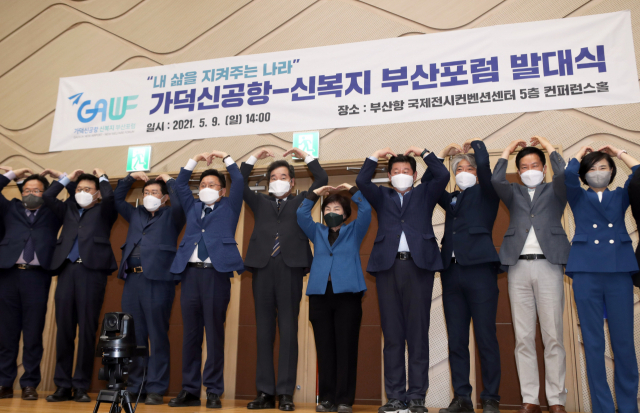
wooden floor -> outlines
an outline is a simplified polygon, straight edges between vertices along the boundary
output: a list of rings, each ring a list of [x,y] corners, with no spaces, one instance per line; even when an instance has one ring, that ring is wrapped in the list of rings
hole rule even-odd
[[[95,399],[98,394],[90,394],[92,398],[92,403],[61,402],[59,403],[49,403],[43,398],[47,395],[40,395],[39,401],[23,401],[20,397],[19,391],[12,399],[0,399],[0,413],[9,412],[32,413],[93,412],[95,405]],[[173,413],[214,412],[214,409],[206,409],[205,405],[206,401],[203,399],[201,407],[170,408],[166,403],[170,400],[170,397],[164,397],[165,404],[158,406],[147,406],[142,403],[139,404],[136,412],[143,413]],[[246,408],[247,400],[222,400],[222,409],[227,413],[248,413]],[[377,413],[378,406],[362,405],[357,405],[353,407],[354,413]],[[310,413],[315,412],[315,404],[304,404],[298,403],[296,406],[296,412],[305,413]],[[109,407],[101,404],[99,412],[104,413],[108,413]],[[429,408],[430,413],[438,413],[439,408]],[[280,410],[266,410],[265,413],[276,413]],[[502,413],[515,413],[515,411],[507,410],[501,410]],[[475,411],[481,413],[481,408]]]

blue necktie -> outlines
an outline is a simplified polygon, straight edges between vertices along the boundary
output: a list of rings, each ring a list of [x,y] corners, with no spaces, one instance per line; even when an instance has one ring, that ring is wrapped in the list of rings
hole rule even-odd
[[[279,238],[279,234],[276,234],[274,246],[273,247],[271,257],[275,257],[280,254],[281,250],[280,247]],[[276,199],[277,208],[279,213],[281,200],[280,199]]]
[[[209,256],[204,240],[204,236],[202,235],[201,235],[201,239],[198,243],[198,257],[203,263]],[[206,207],[204,211],[205,215],[205,217],[212,212],[212,208],[208,207]]]
[[[35,255],[35,249],[31,235],[27,241],[24,248],[23,253],[23,257],[24,261],[28,264],[34,259]],[[26,211],[30,224],[33,224],[35,220],[35,212],[30,210],[26,210]]]
[[[74,243],[70,252],[68,256],[68,258],[71,262],[75,262],[80,258],[79,251],[78,241],[78,237],[76,236]],[[84,209],[80,207],[79,212],[80,216],[82,216]]]

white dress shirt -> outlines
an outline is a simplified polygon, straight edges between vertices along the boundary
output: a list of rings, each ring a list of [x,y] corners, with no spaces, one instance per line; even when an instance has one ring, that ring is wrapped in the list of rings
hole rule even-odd
[[[543,252],[536,237],[533,224],[530,229],[523,248],[521,255],[532,254],[543,254]],[[528,188],[528,193],[532,201],[535,193],[535,188]]]

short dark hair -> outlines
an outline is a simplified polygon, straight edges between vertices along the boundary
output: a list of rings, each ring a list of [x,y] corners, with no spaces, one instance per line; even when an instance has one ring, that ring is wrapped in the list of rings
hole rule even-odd
[[[49,181],[45,178],[42,176],[38,174],[33,174],[35,175],[31,175],[24,179],[22,185],[26,184],[29,181],[33,180],[37,180],[43,184],[44,190],[47,190],[49,186]]]
[[[156,184],[160,186],[161,191],[163,195],[167,195],[168,193],[167,187],[165,182],[161,180],[153,179],[151,179],[146,182],[145,183],[142,189],[143,194],[146,187],[152,185]]]
[[[203,172],[200,177],[199,183],[201,183],[204,177],[209,176],[213,176],[217,177],[219,181],[222,188],[226,188],[226,180],[223,174],[222,174],[215,169],[208,169]]]
[[[269,166],[267,172],[267,179],[270,180],[271,173],[276,169],[281,167],[285,167],[288,169],[290,178],[295,178],[295,174],[294,167],[284,160],[279,160],[272,162]]]
[[[416,172],[416,163],[415,158],[411,156],[400,155],[396,156],[392,156],[388,161],[388,170],[390,174],[393,164],[398,163],[409,163],[411,167],[413,172]]]
[[[321,208],[324,216],[324,210],[327,205],[337,202],[342,206],[344,213],[346,217],[345,220],[349,218],[351,214],[351,203],[350,199],[341,195],[336,193],[337,194],[331,194],[326,197],[323,202]]]
[[[531,154],[535,154],[538,155],[539,159],[540,159],[543,167],[545,166],[546,162],[546,158],[543,151],[538,148],[534,147],[527,147],[520,150],[516,156],[515,161],[517,169],[519,169],[520,164],[520,160],[524,157]]]
[[[603,159],[606,159],[611,169],[611,176],[609,184],[611,184],[616,176],[617,168],[614,161],[610,155],[606,153],[597,151],[599,152],[592,152],[588,154],[583,157],[580,163],[579,173],[581,181],[586,185],[589,183],[586,180],[586,175],[589,171],[593,165],[597,163]]]
[[[96,189],[99,189],[99,178],[91,174],[84,173],[80,175],[76,181],[79,184],[81,181],[86,180],[90,181],[94,183]]]

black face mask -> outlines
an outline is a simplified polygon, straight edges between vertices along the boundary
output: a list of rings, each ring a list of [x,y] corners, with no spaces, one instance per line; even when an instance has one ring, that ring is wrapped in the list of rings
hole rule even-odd
[[[345,216],[331,212],[324,215],[324,220],[326,224],[329,228],[337,227],[338,226],[344,222],[344,217]]]
[[[44,201],[42,197],[39,197],[32,194],[30,194],[24,197],[22,202],[25,208],[30,209],[36,209],[40,207],[44,204]]]

